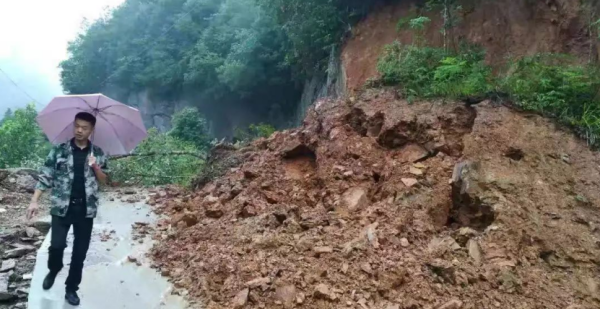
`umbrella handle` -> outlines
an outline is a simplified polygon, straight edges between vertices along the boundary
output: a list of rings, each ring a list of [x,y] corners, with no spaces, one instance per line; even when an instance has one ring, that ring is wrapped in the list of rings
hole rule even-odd
[[[94,149],[93,144],[95,133],[95,129],[92,133],[89,143],[90,149],[90,153],[93,157],[94,155]]]

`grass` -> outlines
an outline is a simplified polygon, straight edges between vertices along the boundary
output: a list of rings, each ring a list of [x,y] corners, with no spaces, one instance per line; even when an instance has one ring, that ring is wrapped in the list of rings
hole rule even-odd
[[[537,112],[570,126],[594,148],[600,147],[600,68],[596,65],[581,65],[571,56],[559,54],[542,54],[510,60],[504,73],[494,76],[490,67],[484,63],[485,52],[475,46],[462,46],[457,53],[440,48],[412,45],[403,45],[396,42],[387,46],[381,56],[377,66],[383,86],[397,86],[408,100],[436,98],[463,99],[473,97],[489,97],[489,93],[498,92],[506,93],[514,104],[525,110]]]

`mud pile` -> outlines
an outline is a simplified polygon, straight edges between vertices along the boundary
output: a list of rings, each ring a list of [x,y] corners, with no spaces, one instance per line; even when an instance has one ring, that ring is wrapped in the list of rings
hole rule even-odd
[[[11,309],[26,308],[29,291],[37,250],[41,245],[45,235],[50,228],[50,222],[42,219],[32,222],[26,222],[25,216],[36,182],[37,172],[27,169],[12,169],[8,170],[0,169],[0,309]],[[40,204],[46,209],[48,202],[44,198]]]
[[[189,193],[167,190],[151,198],[157,212],[169,216],[156,227],[158,243],[152,253],[156,266],[180,288],[208,308],[500,308],[599,308],[600,266],[600,157],[570,133],[558,129],[548,120],[485,102],[472,107],[461,104],[420,103],[410,105],[387,90],[373,90],[346,101],[321,101],[313,107],[301,128],[277,133],[240,150],[222,149],[218,155],[228,165],[224,175]]]

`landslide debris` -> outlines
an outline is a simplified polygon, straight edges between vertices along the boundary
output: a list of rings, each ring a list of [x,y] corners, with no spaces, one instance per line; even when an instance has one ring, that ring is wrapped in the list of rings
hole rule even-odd
[[[301,128],[276,133],[241,149],[220,148],[219,159],[212,162],[218,174],[213,178],[205,178],[192,193],[171,188],[151,197],[157,212],[166,216],[155,229],[157,243],[151,253],[157,267],[206,308],[515,308],[598,308],[600,276],[600,157],[568,132],[557,130],[551,121],[485,102],[475,106],[421,103],[409,105],[386,90],[369,90],[353,100],[323,100],[311,108]]]

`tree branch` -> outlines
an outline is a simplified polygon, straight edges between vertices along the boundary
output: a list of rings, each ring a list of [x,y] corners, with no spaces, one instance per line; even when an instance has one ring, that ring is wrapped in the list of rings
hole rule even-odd
[[[192,156],[201,159],[205,159],[205,157],[197,153],[191,152],[178,151],[175,151],[171,152],[165,152],[167,153],[159,152],[135,153],[123,155],[110,156],[109,159],[112,160],[116,160],[125,158],[130,157],[135,157],[156,156],[176,156],[174,155],[181,156]]]

